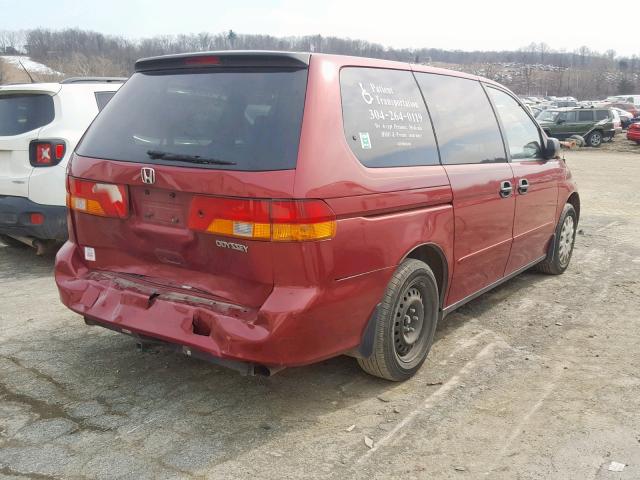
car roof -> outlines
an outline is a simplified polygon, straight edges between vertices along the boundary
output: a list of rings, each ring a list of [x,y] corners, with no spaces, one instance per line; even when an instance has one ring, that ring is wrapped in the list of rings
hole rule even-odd
[[[76,85],[87,87],[89,85],[98,86],[102,86],[107,90],[117,90],[126,80],[126,78],[118,77],[72,77],[58,82],[47,82],[21,83],[0,85],[0,94],[5,93],[43,93],[53,95],[57,94],[63,86],[67,89],[70,85],[73,89]]]
[[[0,93],[7,92],[18,92],[41,93],[56,94],[61,88],[61,84],[56,82],[52,82],[48,83],[34,83],[12,84],[0,85]]]
[[[272,66],[309,67],[312,58],[316,58],[328,60],[339,66],[366,66],[378,68],[401,69],[412,70],[418,72],[433,73],[478,80],[495,85],[499,85],[496,81],[463,72],[399,61],[372,58],[310,52],[269,51],[265,50],[230,50],[228,51],[219,51],[197,52],[174,54],[139,59],[135,64],[135,71],[141,71],[171,68],[189,66],[196,62],[198,57],[216,57],[223,61],[222,65],[237,66],[245,62],[251,61],[253,66]],[[191,64],[185,62],[185,60],[193,60]],[[220,64],[211,63],[212,66]]]
[[[560,112],[569,111],[581,111],[588,110],[586,111],[604,110],[608,110],[612,107],[581,107],[577,106],[579,107],[559,107],[547,109],[546,111],[556,111]]]

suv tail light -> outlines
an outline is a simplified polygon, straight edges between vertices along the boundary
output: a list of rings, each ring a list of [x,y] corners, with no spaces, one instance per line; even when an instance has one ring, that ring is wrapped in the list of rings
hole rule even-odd
[[[336,226],[335,214],[326,203],[320,200],[272,200],[216,198],[201,196],[195,196],[192,201],[189,216],[188,226],[193,230],[233,237],[269,241],[308,241],[332,238],[335,234]]]
[[[107,217],[126,218],[129,214],[129,210],[128,191],[126,186],[92,181],[75,178],[69,176],[67,179],[67,205],[69,209],[89,214]]]
[[[64,157],[66,150],[66,143],[62,140],[33,140],[29,146],[29,154],[30,164],[35,167],[45,167],[57,165]]]

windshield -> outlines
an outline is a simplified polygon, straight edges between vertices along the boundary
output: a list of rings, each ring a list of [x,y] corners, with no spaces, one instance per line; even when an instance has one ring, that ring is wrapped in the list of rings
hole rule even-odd
[[[557,119],[559,112],[555,111],[543,110],[545,111],[541,111],[537,116],[538,121],[544,121],[553,122]]]
[[[31,131],[41,127],[53,121],[55,115],[53,101],[51,96],[46,94],[17,94],[13,95],[0,95],[0,136],[10,136],[17,135]]]
[[[307,70],[248,68],[229,70],[197,70],[136,73],[120,90],[94,122],[77,150],[80,155],[107,159],[147,163],[181,165],[193,167],[251,171],[293,169],[296,164],[307,77]]]

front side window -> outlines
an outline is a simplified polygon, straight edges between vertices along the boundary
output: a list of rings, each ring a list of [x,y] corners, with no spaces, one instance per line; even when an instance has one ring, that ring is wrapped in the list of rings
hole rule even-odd
[[[560,112],[558,119],[560,122],[570,123],[576,122],[577,116],[575,111],[567,111],[563,112]]]
[[[344,130],[347,141],[356,157],[367,167],[391,167],[429,165],[439,164],[438,152],[429,116],[414,77],[410,71],[367,68],[349,68],[342,69],[340,77]]]
[[[558,119],[559,112],[555,111],[547,110],[542,110],[537,117],[538,120],[542,122],[554,122]]]
[[[31,131],[51,123],[54,119],[55,115],[54,105],[52,97],[47,94],[11,94],[7,95],[0,95],[0,136],[10,136],[17,135]]]
[[[612,115],[610,115],[608,110],[597,110],[596,112],[595,110],[596,120],[597,121],[599,121],[611,118]]]
[[[510,95],[489,86],[488,90],[502,123],[505,133],[508,146],[512,160],[518,160],[542,158],[541,151],[540,135],[537,127],[521,106]]]
[[[484,90],[478,81],[457,77],[417,72],[416,77],[424,96],[433,121],[440,150],[442,164],[464,164],[506,162],[506,157],[504,147],[496,118]]]

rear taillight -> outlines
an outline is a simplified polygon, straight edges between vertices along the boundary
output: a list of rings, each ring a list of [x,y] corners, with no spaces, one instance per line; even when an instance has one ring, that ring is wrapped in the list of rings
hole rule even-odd
[[[72,177],[67,177],[67,206],[72,210],[98,216],[124,218],[128,217],[129,211],[128,191],[126,186],[100,182],[96,182]]]
[[[41,213],[30,213],[30,223],[34,225],[40,225],[44,224],[45,216]]]
[[[195,196],[192,201],[189,217],[189,228],[210,233],[237,237],[269,240],[271,235],[270,228],[269,201],[265,200],[218,198]]]
[[[45,167],[57,165],[63,159],[66,152],[66,143],[62,140],[33,140],[29,146],[29,156],[31,165],[35,167]]]
[[[336,224],[335,215],[327,204],[320,200],[267,200],[218,198],[198,196],[193,198],[190,210],[188,226],[193,230],[233,237],[258,240],[285,241],[306,241],[327,239],[335,236]]]
[[[336,227],[335,215],[327,204],[320,200],[274,200],[271,206],[272,240],[277,241],[300,241],[330,238],[334,236]]]

